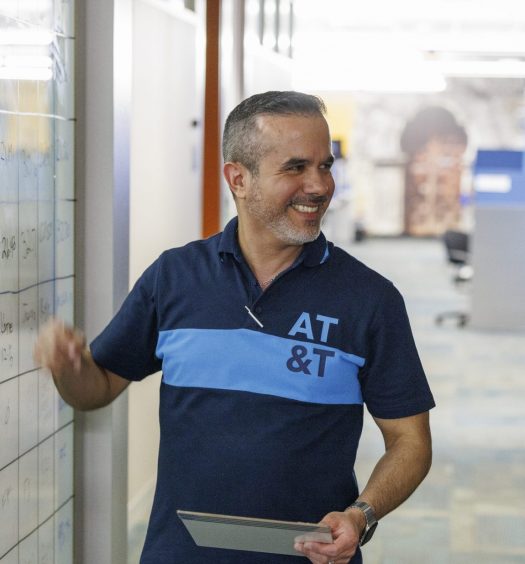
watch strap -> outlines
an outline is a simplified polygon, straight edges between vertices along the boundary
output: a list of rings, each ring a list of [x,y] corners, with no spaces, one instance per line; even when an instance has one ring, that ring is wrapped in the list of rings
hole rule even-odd
[[[348,509],[354,508],[358,509],[363,513],[365,517],[366,523],[365,527],[361,534],[359,541],[360,546],[362,546],[371,539],[377,527],[378,523],[375,513],[373,509],[368,503],[361,501],[356,501],[349,506]]]

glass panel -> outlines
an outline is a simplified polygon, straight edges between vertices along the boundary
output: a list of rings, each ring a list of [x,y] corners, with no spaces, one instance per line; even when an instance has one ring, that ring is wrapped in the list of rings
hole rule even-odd
[[[74,287],[73,237],[75,206],[74,173],[74,0],[11,0],[0,3],[0,188],[0,500],[0,560],[2,564],[36,563],[73,564],[73,410],[60,399],[50,375],[35,365],[31,352],[39,327],[53,315],[61,316],[69,323],[73,323]]]

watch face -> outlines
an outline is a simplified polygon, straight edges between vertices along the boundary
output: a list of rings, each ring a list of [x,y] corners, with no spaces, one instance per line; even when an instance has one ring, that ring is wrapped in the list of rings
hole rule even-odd
[[[366,529],[362,536],[360,540],[360,546],[362,546],[369,541],[372,537],[378,524],[377,520],[376,522],[372,524],[369,528]]]

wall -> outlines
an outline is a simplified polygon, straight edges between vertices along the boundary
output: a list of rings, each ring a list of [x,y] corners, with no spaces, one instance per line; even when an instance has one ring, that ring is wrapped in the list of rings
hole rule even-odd
[[[128,263],[129,123],[129,98],[131,94],[129,56],[131,41],[131,0],[91,0],[76,3],[77,59],[75,85],[77,116],[76,156],[77,214],[76,268],[77,280],[76,321],[85,331],[89,342],[100,332],[120,305],[128,290]],[[75,561],[79,564],[107,563],[124,564],[127,559],[126,510],[127,476],[127,394],[123,393],[112,405],[102,409],[76,415],[75,454]]]
[[[130,284],[134,283],[147,266],[156,259],[162,251],[199,238],[201,233],[201,128],[203,116],[203,61],[202,6],[197,2],[196,13],[181,9],[171,9],[163,3],[150,0],[135,0],[133,7],[133,94],[131,130],[130,266]],[[129,387],[128,517],[130,530],[148,518],[155,483],[159,434],[158,415],[158,393],[160,373]]]

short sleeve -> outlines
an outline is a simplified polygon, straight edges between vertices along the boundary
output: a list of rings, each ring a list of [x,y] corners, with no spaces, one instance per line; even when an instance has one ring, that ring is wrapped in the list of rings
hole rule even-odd
[[[158,327],[155,294],[158,265],[156,260],[143,274],[136,283],[117,313],[100,335],[94,339],[90,346],[91,352],[96,363],[110,371],[124,378],[131,380],[140,380],[148,375],[159,371],[162,365],[160,359],[156,357],[155,353],[158,337]]]
[[[370,329],[368,359],[360,375],[363,398],[371,414],[376,417],[388,419],[406,417],[427,411],[435,405],[415,344],[403,298],[397,289],[389,283],[373,319]]]

